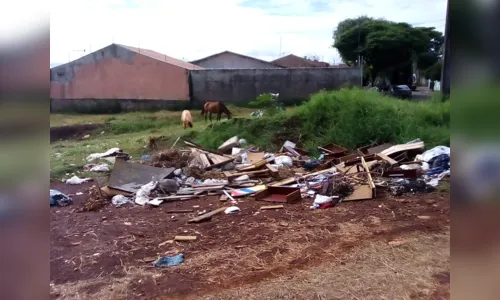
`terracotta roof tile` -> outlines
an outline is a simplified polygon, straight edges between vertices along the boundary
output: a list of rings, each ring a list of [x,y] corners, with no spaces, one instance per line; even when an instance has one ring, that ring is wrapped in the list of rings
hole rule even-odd
[[[155,59],[174,65],[180,67],[190,70],[196,70],[205,69],[203,68],[198,66],[182,60],[176,59],[149,49],[138,48],[119,44],[116,45],[135,52]]]

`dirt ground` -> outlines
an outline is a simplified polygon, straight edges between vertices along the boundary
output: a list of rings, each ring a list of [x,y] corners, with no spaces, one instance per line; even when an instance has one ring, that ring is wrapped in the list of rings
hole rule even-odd
[[[449,299],[449,235],[450,215],[449,192],[434,192],[430,194],[394,197],[380,192],[376,200],[340,203],[336,207],[311,211],[312,199],[305,199],[299,204],[285,204],[284,209],[261,211],[258,207],[270,204],[246,198],[240,200],[241,213],[233,215],[218,214],[205,223],[187,224],[188,220],[204,209],[211,210],[229,204],[220,202],[218,196],[163,204],[159,207],[142,207],[131,205],[117,208],[110,204],[96,212],[78,212],[92,183],[72,186],[56,182],[50,187],[72,195],[74,202],[71,206],[51,208],[51,295],[53,299],[87,299],[94,296],[103,299],[394,299]],[[151,262],[160,256],[184,253],[185,262],[178,267],[160,268],[153,267]],[[177,235],[196,235],[198,240],[189,242],[169,242]],[[194,209],[192,213],[168,213],[177,209]],[[82,196],[73,196],[77,192],[84,192]]]

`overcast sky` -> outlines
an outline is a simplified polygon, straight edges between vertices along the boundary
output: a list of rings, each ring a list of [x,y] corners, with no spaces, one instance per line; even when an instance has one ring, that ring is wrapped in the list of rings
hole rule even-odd
[[[280,57],[280,50],[285,55],[292,53],[300,56],[309,55],[317,55],[325,61],[339,63],[341,58],[333,47],[332,31],[340,21],[362,15],[400,22],[406,22],[418,26],[432,26],[443,32],[445,22],[446,0],[306,0],[114,0],[52,0],[50,11],[50,58],[51,66],[79,58],[90,51],[94,51],[114,43],[149,49],[180,59],[191,61],[227,50],[267,60],[272,60]]]

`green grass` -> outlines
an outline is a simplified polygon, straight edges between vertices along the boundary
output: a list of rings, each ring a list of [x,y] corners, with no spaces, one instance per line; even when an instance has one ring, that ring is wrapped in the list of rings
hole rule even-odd
[[[75,174],[81,177],[92,174],[82,172],[84,165],[88,163],[84,160],[90,153],[103,152],[113,147],[119,147],[137,159],[142,155],[150,153],[143,147],[147,145],[149,136],[166,136],[160,145],[172,145],[178,137],[188,132],[196,132],[209,131],[211,126],[205,123],[199,111],[191,111],[194,121],[194,128],[184,130],[180,120],[180,112],[162,111],[152,113],[142,112],[103,115],[61,114],[50,114],[50,126],[63,126],[93,123],[98,124],[107,123],[106,129],[100,129],[90,134],[90,138],[85,140],[71,140],[61,141],[51,144],[50,162],[51,166],[51,178],[67,178]],[[235,117],[247,117],[253,109],[229,106]]]
[[[412,102],[383,96],[376,92],[357,89],[343,89],[335,92],[321,92],[313,95],[310,100],[303,104],[272,116],[266,116],[259,118],[248,118],[253,109],[241,107],[229,106],[234,115],[233,119],[217,123],[213,127],[204,123],[199,111],[191,111],[194,119],[194,129],[183,130],[180,119],[180,112],[163,111],[151,113],[140,112],[106,115],[51,115],[51,126],[69,125],[90,123],[108,123],[107,127],[91,134],[90,138],[86,140],[63,141],[52,144],[51,155],[51,177],[60,178],[82,170],[86,156],[92,153],[105,151],[113,147],[119,147],[136,159],[149,152],[143,147],[147,144],[148,136],[166,136],[165,146],[170,146],[178,136],[192,140],[206,147],[214,149],[229,138],[236,135],[268,151],[275,151],[288,139],[297,143],[316,156],[318,144],[335,143],[351,149],[373,143],[382,143],[386,142],[403,143],[420,137],[428,148],[438,145],[450,145],[450,101],[442,103],[438,97],[429,101]],[[60,157],[56,157],[56,153],[61,153]]]
[[[318,145],[329,143],[339,144],[351,149],[371,143],[382,143],[386,142],[403,143],[416,138],[420,138],[425,141],[427,147],[439,145],[450,145],[450,102],[441,102],[436,99],[416,102],[400,100],[381,95],[377,92],[358,89],[343,89],[339,91],[317,93],[305,104],[292,111],[288,111],[271,117],[265,117],[255,120],[235,120],[216,125],[210,134],[192,132],[188,136],[203,145],[214,148],[231,136],[236,135],[269,150],[277,150],[286,138],[301,143],[306,150],[315,152]]]

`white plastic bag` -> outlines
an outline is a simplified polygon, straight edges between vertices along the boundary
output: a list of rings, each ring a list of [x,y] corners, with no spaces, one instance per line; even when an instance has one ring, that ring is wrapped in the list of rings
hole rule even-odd
[[[76,175],[66,180],[66,184],[75,185],[82,184],[80,183],[86,182],[91,180],[91,178],[80,178]]]
[[[147,184],[143,185],[136,193],[135,203],[143,206],[144,205],[148,202],[149,202],[149,195],[151,191],[155,189],[157,182],[152,181]]]
[[[275,160],[275,164],[280,165],[291,167],[293,166],[293,163],[292,158],[291,158],[288,156],[277,156],[279,157],[275,157],[274,162]]]
[[[129,198],[122,195],[115,195],[112,199],[112,204],[116,206],[117,207],[119,207],[126,204],[131,203],[131,204],[133,203]]]
[[[109,165],[105,163],[101,163],[94,166],[90,169],[90,171],[95,172],[109,172],[110,170],[110,169]]]

